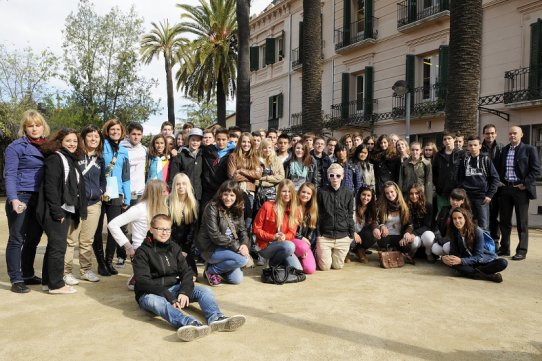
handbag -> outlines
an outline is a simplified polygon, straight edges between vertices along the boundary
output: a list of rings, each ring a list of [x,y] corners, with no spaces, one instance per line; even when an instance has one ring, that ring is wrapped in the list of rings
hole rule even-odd
[[[403,254],[398,251],[394,251],[389,250],[385,251],[378,251],[379,256],[380,266],[386,269],[403,267],[405,263]]]
[[[262,270],[261,278],[263,283],[267,283],[281,285],[285,283],[295,283],[304,281],[306,279],[306,275],[302,271],[290,266],[284,266],[271,266]]]

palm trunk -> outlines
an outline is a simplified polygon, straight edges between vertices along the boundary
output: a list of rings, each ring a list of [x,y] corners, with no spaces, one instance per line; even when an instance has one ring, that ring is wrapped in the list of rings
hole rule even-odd
[[[217,103],[217,121],[220,126],[226,127],[226,95],[224,89],[221,73],[219,72],[217,79],[217,87],[216,91]]]
[[[464,134],[471,135],[477,134],[477,120],[479,89],[481,75],[480,71],[482,32],[482,21],[483,15],[482,0],[455,0],[450,2],[450,29],[448,91],[446,101],[446,109],[445,130],[453,132],[460,131]]]
[[[168,117],[168,121],[172,123],[175,130],[175,122],[174,99],[173,83],[172,76],[172,65],[170,61],[164,52],[165,62],[165,66],[167,86],[167,97]]]
[[[321,81],[321,18],[320,1],[308,0],[303,0],[303,47],[302,52],[303,56],[302,61],[302,126],[304,131],[321,132],[322,126],[322,104]]]
[[[236,112],[236,124],[244,131],[250,131],[250,78],[251,74],[250,70],[249,53],[249,18],[250,0],[237,0],[237,6],[236,10],[238,29],[237,35],[238,39],[237,76]]]

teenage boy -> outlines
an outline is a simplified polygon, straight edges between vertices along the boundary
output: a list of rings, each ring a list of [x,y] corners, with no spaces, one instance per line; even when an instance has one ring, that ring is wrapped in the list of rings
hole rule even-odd
[[[275,147],[275,150],[277,146],[278,134],[277,130],[273,129],[269,129],[266,136],[268,138],[272,141],[274,149]]]
[[[230,142],[234,144],[234,146],[236,146],[239,140],[239,137],[236,132],[231,132],[230,130],[229,135],[229,142]]]
[[[289,136],[285,133],[283,133],[278,137],[277,144],[277,159],[283,164],[290,159],[291,154],[290,153],[290,140]]]
[[[166,121],[162,123],[161,128],[161,134],[165,137],[169,136],[173,136],[173,125],[171,122],[167,121]]]
[[[318,234],[316,246],[317,254],[317,262],[320,270],[339,269],[343,268],[345,258],[348,253],[352,239],[355,237],[354,221],[352,211],[354,209],[353,202],[353,193],[345,187],[341,187],[341,181],[344,174],[343,167],[334,162],[328,169],[328,176],[329,184],[321,188],[317,194],[318,209],[319,213]]]
[[[311,153],[312,156],[315,161],[316,165],[315,173],[314,177],[316,188],[320,188],[328,183],[327,178],[327,172],[329,167],[332,163],[328,155],[324,152],[325,146],[325,140],[321,137],[315,137],[313,143],[314,147]]]
[[[496,127],[494,124],[486,124],[483,128],[483,133],[484,139],[482,145],[482,153],[488,154],[494,165],[498,171],[502,150],[504,145],[496,141],[497,136]],[[500,236],[499,219],[499,187],[490,204],[489,215],[489,231],[497,246],[499,245]]]
[[[128,124],[127,128],[128,136],[119,143],[128,150],[128,154],[130,166],[131,203],[130,205],[135,205],[143,194],[145,187],[145,174],[147,154],[147,148],[141,143],[143,134],[143,126],[139,123],[133,122]]]
[[[294,134],[291,138],[291,148],[295,148],[294,147],[297,143],[301,141],[302,138],[301,135],[298,134]]]
[[[234,331],[243,325],[247,319],[241,315],[229,317],[224,316],[217,305],[214,294],[209,288],[195,285],[193,281],[194,273],[188,265],[179,245],[170,240],[172,223],[171,219],[167,215],[159,214],[152,218],[150,230],[151,236],[146,239],[136,251],[133,263],[134,274],[137,281],[135,285],[135,298],[140,308],[161,317],[177,329],[177,336],[183,341],[191,341],[210,334],[211,332]],[[184,312],[193,301],[198,302],[208,325],[203,324],[191,315]]]
[[[254,140],[255,145],[255,149],[258,150],[260,149],[260,145],[262,140],[260,132],[254,131],[251,133]]]
[[[310,132],[303,134],[303,144],[308,146],[309,150],[312,150],[314,146],[314,142],[315,134],[311,132]]]
[[[213,132],[211,129],[205,129],[203,132],[202,146],[203,145],[211,145],[215,143],[215,140]]]
[[[459,166],[458,175],[458,185],[466,191],[471,203],[473,211],[473,215],[478,222],[478,226],[485,230],[489,230],[489,205],[496,191],[499,184],[499,176],[489,156],[485,154],[481,154],[481,141],[479,136],[470,136],[468,139],[468,153],[465,154]]]
[[[224,128],[218,128],[215,133],[215,138],[216,144],[202,147],[202,174],[201,178],[202,192],[199,213],[202,214],[207,203],[211,200],[222,183],[228,179],[227,167],[228,157],[235,146],[230,142],[228,142],[228,130]]]
[[[459,150],[463,150],[464,146],[464,135],[459,131],[455,134],[454,143],[455,148]]]
[[[332,163],[336,162],[336,159],[334,155],[335,147],[337,143],[338,142],[336,138],[331,137],[330,139],[329,137],[326,143],[326,152],[330,159],[330,160]]]
[[[509,143],[503,149],[499,167],[499,173],[502,186],[500,193],[500,228],[502,237],[498,255],[505,256],[510,256],[510,238],[512,226],[511,220],[514,210],[516,215],[516,223],[519,242],[512,260],[519,261],[525,259],[528,249],[528,212],[530,200],[537,198],[536,189],[536,178],[540,176],[540,162],[537,149],[535,147],[522,142],[523,133],[521,127],[513,126],[508,129]]]
[[[449,197],[452,190],[457,187],[457,171],[463,152],[454,147],[454,134],[446,131],[443,136],[443,148],[438,152],[433,161],[432,166],[433,182],[436,188],[437,198],[437,203],[438,213],[445,206],[449,205]]]
[[[202,189],[201,181],[202,167],[202,158],[200,149],[204,132],[198,128],[192,128],[188,136],[188,146],[182,147],[176,156],[172,158],[169,164],[168,181],[168,185],[171,192],[175,191],[175,185],[172,184],[173,178],[180,172],[185,173],[189,178],[193,187],[195,196],[199,203],[201,199]]]

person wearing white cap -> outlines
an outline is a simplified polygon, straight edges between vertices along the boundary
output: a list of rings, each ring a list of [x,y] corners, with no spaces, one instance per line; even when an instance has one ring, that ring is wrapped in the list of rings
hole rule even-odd
[[[188,136],[188,145],[181,148],[177,155],[171,159],[169,173],[167,182],[170,190],[172,190],[172,180],[174,179],[175,175],[181,172],[186,174],[189,178],[194,189],[194,193],[198,202],[200,201],[202,192],[201,182],[202,164],[201,153],[200,148],[203,136],[203,131],[199,128],[192,128]]]

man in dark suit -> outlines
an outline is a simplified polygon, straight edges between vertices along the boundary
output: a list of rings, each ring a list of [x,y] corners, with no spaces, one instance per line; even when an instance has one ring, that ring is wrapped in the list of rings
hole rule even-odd
[[[500,216],[501,244],[498,254],[502,256],[510,256],[510,247],[511,221],[513,210],[516,212],[516,219],[519,242],[512,260],[525,260],[528,248],[528,212],[530,199],[536,199],[536,179],[540,174],[540,161],[535,147],[522,143],[521,139],[523,136],[522,129],[516,125],[509,128],[509,139],[510,143],[503,148],[500,161],[499,172],[500,179],[503,184],[500,191]]]

